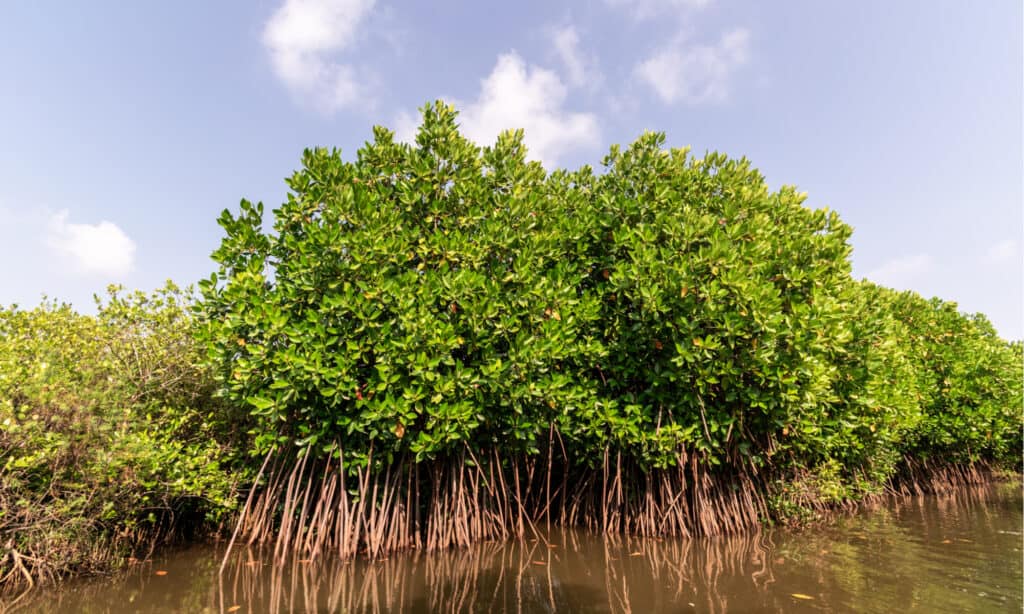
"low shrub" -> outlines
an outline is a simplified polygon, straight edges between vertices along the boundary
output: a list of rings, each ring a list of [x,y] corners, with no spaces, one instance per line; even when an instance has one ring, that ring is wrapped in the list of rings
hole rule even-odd
[[[82,315],[67,306],[47,301],[32,310],[13,307],[0,310],[0,540],[5,545],[0,564],[1,585],[10,587],[74,573],[105,571],[157,543],[218,525],[236,506],[236,485],[246,474],[228,472],[231,461],[225,424],[229,411],[213,397],[215,388],[191,334],[190,297],[170,284],[154,294],[130,293],[113,288],[96,315]]]

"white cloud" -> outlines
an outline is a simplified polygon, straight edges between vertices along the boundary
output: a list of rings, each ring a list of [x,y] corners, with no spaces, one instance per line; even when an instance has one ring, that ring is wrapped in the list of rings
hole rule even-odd
[[[635,67],[635,75],[648,84],[664,103],[683,102],[693,104],[707,102],[719,102],[728,98],[730,78],[737,68],[747,61],[749,45],[749,30],[738,28],[725,33],[718,43],[713,45],[687,45],[682,38],[677,38]]]
[[[596,89],[602,81],[602,76],[598,69],[596,59],[592,56],[586,56],[580,48],[580,37],[574,26],[570,25],[556,29],[551,32],[551,40],[556,52],[564,67],[568,83],[574,87],[586,87],[590,89]]]
[[[698,10],[704,8],[710,4],[712,0],[606,0],[606,4],[614,8],[626,9],[634,19],[640,20],[652,18],[663,14],[688,10]]]
[[[134,268],[136,245],[118,226],[108,221],[102,221],[97,224],[84,224],[68,223],[68,210],[63,210],[51,216],[46,241],[48,246],[70,260],[78,272],[111,276],[118,276],[126,274]]]
[[[598,145],[599,131],[596,115],[589,113],[574,113],[565,111],[563,107],[568,91],[555,72],[537,67],[528,67],[515,51],[500,56],[491,74],[481,82],[481,91],[477,100],[462,107],[460,118],[463,131],[468,137],[480,143],[492,143],[500,132],[508,129],[523,128],[525,132],[525,141],[532,157],[553,166],[561,155],[574,149]]]
[[[866,277],[872,281],[881,285],[901,289],[907,289],[919,278],[933,269],[933,262],[929,254],[921,253],[891,260],[869,272]]]
[[[267,22],[263,34],[263,42],[269,54],[274,72],[296,97],[329,114],[364,99],[365,89],[353,65],[338,61],[337,55],[352,45],[362,24],[373,7],[375,0],[286,0]]]
[[[599,142],[600,132],[596,116],[591,113],[577,113],[564,110],[567,89],[555,72],[534,66],[528,66],[516,52],[510,52],[499,57],[493,70],[481,83],[481,90],[477,99],[468,103],[449,99],[460,112],[459,121],[462,133],[475,142],[485,145],[494,143],[503,130],[523,128],[530,158],[539,160],[550,167],[555,165],[559,157],[572,150],[596,146]],[[409,142],[413,140],[417,123],[409,113],[402,113],[397,116],[396,138]]]
[[[1004,263],[1012,260],[1018,256],[1018,247],[1015,241],[1007,239],[993,245],[988,249],[987,254],[989,260],[994,263]]]
[[[419,123],[416,116],[406,111],[402,111],[396,116],[394,129],[396,140],[409,143],[413,143],[415,139]]]

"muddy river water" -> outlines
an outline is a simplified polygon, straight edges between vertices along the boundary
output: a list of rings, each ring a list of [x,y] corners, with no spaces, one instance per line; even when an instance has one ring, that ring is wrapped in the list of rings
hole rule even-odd
[[[237,551],[220,577],[221,550],[214,546],[194,547],[165,554],[113,578],[65,583],[59,590],[36,594],[18,604],[17,611],[106,613],[161,612],[487,612],[863,612],[1022,612],[1022,500],[1020,483],[960,492],[955,496],[910,498],[837,519],[827,526],[799,531],[765,530],[743,536],[713,539],[661,540],[601,536],[579,531],[549,530],[538,540],[481,544],[469,549],[427,554],[414,552],[376,561],[294,561],[275,567],[258,551]]]

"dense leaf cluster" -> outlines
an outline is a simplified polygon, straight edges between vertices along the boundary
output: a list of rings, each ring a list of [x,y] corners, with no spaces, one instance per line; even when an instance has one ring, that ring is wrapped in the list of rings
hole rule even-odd
[[[535,454],[555,432],[575,463],[594,466],[612,449],[647,467],[668,467],[684,449],[716,466],[838,467],[842,474],[884,481],[901,455],[949,455],[963,461],[1006,456],[1020,450],[1021,348],[999,339],[984,318],[959,314],[954,305],[881,288],[851,278],[849,228],[834,212],[804,207],[805,195],[787,186],[774,192],[748,162],[713,153],[697,158],[684,149],[665,149],[662,135],[647,133],[626,149],[612,148],[600,174],[589,168],[549,172],[527,159],[521,132],[504,133],[493,147],[479,148],[459,133],[454,108],[438,103],[426,106],[415,144],[399,143],[382,127],[350,163],[338,151],[309,150],[288,183],[291,192],[265,231],[262,205],[242,201],[240,213],[220,216],[227,235],[214,255],[221,269],[203,284],[204,338],[229,400],[249,406],[259,453],[284,443],[325,455],[343,448],[348,459],[364,457],[371,451],[423,459],[494,447]]]
[[[137,549],[184,531],[217,525],[235,506],[236,481],[245,475],[228,472],[229,447],[223,426],[230,414],[213,399],[215,387],[192,336],[188,296],[172,285],[151,295],[113,291],[94,316],[79,314],[66,305],[47,303],[29,310],[13,307],[0,309],[0,541],[5,547],[0,559],[0,589],[24,580],[15,551],[29,574],[38,580],[72,571],[103,571]]]

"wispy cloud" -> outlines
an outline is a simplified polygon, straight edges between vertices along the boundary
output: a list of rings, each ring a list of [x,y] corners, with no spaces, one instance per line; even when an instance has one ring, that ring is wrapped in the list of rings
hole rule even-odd
[[[555,165],[560,157],[569,151],[596,146],[601,141],[597,118],[593,113],[571,112],[564,108],[568,89],[554,71],[526,64],[516,52],[510,52],[499,57],[491,73],[481,81],[481,88],[477,99],[468,103],[450,99],[461,111],[459,119],[462,131],[467,137],[481,144],[492,144],[503,130],[523,128],[525,132],[525,142],[533,159],[539,160],[549,167]],[[402,113],[397,118],[397,137],[406,141],[413,140],[416,121],[410,113]]]
[[[357,67],[340,59],[339,55],[354,44],[361,25],[373,9],[375,0],[286,0],[267,22],[263,34],[263,43],[269,54],[274,72],[296,97],[325,113],[332,113],[361,101],[366,94],[363,80]]]
[[[121,276],[132,271],[135,263],[136,243],[115,224],[108,221],[102,221],[97,224],[84,224],[72,223],[68,221],[69,214],[67,210],[63,210],[50,217],[46,243],[49,247],[68,260],[78,272],[108,276]]]
[[[902,289],[907,289],[923,275],[931,271],[933,267],[933,260],[928,254],[920,253],[890,260],[867,273],[866,277],[872,281],[881,285]]]
[[[987,251],[987,256],[990,262],[995,263],[1003,263],[1011,261],[1017,258],[1019,263],[1019,255],[1017,242],[1008,239],[999,242],[989,247]]]
[[[668,13],[676,13],[687,10],[701,9],[711,4],[712,0],[606,0],[606,4],[616,8],[625,9],[631,17],[637,20],[644,20]]]
[[[586,53],[582,50],[579,32],[573,25],[569,25],[552,29],[550,35],[552,44],[559,59],[563,66],[568,84],[573,87],[582,87],[593,90],[599,87],[603,79],[595,56]]]
[[[654,90],[663,102],[671,104],[681,102],[692,104],[725,101],[728,97],[731,78],[734,72],[748,60],[750,32],[741,27],[725,33],[718,42],[712,45],[688,44],[684,38],[678,37],[657,51],[652,56],[641,62],[635,67],[634,74]]]

